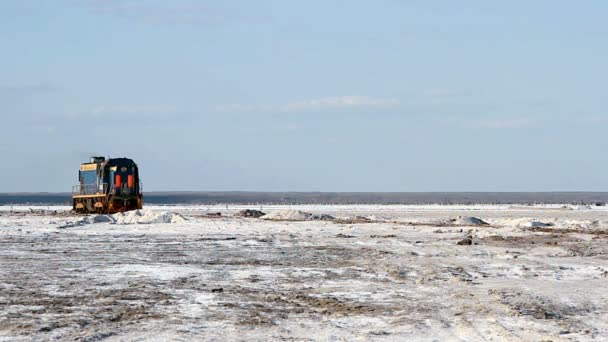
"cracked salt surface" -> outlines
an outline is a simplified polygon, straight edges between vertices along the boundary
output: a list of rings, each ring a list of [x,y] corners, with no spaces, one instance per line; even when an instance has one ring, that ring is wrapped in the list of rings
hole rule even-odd
[[[90,339],[95,340],[239,340],[243,339],[264,340],[304,339],[309,340],[603,340],[608,339],[608,211],[585,208],[485,206],[315,206],[264,206],[264,212],[282,211],[287,220],[300,212],[337,217],[337,222],[264,220],[232,216],[244,207],[221,210],[223,217],[203,217],[209,206],[148,207],[143,211],[107,216],[78,217],[49,206],[37,211],[0,209],[0,340]],[[374,217],[371,223],[340,223],[357,216]],[[472,245],[455,244],[470,235]]]

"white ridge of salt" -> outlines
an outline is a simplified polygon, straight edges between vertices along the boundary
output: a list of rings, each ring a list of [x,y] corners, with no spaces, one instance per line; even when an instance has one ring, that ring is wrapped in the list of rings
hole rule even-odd
[[[89,216],[83,217],[75,221],[69,221],[64,224],[59,226],[59,228],[69,228],[81,226],[98,223],[115,223],[115,219],[111,216],[107,215],[95,215],[93,216]]]
[[[163,223],[182,223],[188,220],[181,215],[176,213],[168,212],[156,212],[156,211],[141,209],[143,210],[139,210],[131,211],[124,213],[118,213],[110,216],[114,219],[114,224],[140,224]]]
[[[142,224],[165,223],[182,223],[187,221],[188,219],[178,213],[168,212],[158,212],[150,210],[136,210],[123,213],[119,213],[111,215],[99,215],[87,216],[74,221],[69,221],[58,227],[61,228],[70,228],[99,223],[105,223],[125,225],[132,224]]]
[[[313,214],[291,209],[285,209],[283,210],[279,210],[268,214],[261,217],[261,219],[268,220],[273,220],[294,221],[304,221],[311,220],[315,217]]]

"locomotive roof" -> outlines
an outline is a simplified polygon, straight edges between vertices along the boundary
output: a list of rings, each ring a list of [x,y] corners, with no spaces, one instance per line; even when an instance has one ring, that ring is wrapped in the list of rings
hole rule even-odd
[[[101,164],[110,165],[108,166],[127,165],[136,165],[136,163],[131,159],[122,157],[120,158],[111,158],[106,160]],[[87,163],[82,163],[82,165],[96,164],[98,163],[85,162]]]
[[[133,165],[137,164],[131,159],[127,158],[111,158],[107,160],[107,164],[106,165],[114,166],[117,165]]]

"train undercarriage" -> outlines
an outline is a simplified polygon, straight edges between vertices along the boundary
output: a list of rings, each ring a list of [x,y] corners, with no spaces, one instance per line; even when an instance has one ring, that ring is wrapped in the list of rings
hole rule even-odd
[[[133,210],[142,209],[143,205],[143,199],[141,195],[133,195],[125,196],[115,195],[96,194],[92,195],[73,196],[73,209],[76,213],[87,214],[111,214]]]

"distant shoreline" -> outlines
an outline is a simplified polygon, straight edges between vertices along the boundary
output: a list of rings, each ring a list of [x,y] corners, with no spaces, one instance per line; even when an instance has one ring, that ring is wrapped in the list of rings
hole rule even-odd
[[[158,205],[167,204],[304,204],[442,204],[576,204],[600,205],[608,202],[608,192],[255,192],[227,191],[225,192],[152,192],[144,194],[145,203]],[[0,193],[0,205],[18,205],[29,204],[52,205],[66,205],[71,203],[71,195],[67,193]]]

